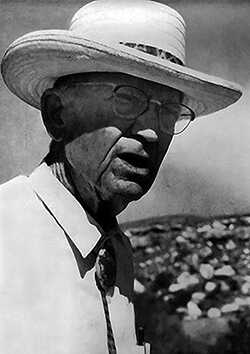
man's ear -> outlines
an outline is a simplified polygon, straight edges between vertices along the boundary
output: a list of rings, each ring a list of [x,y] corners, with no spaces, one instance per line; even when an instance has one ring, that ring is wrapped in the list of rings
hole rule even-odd
[[[65,124],[61,117],[63,106],[61,99],[58,93],[53,89],[47,89],[43,94],[41,98],[41,112],[43,121],[47,131],[53,140],[58,141],[62,141],[65,136]]]

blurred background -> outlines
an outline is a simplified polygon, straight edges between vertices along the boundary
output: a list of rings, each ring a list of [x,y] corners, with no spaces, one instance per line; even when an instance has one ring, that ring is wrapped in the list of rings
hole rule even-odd
[[[120,221],[133,220],[162,215],[191,214],[206,216],[250,213],[250,160],[249,156],[250,146],[250,119],[249,115],[250,101],[250,23],[249,19],[250,1],[222,1],[170,0],[161,2],[172,6],[182,14],[187,24],[187,66],[240,83],[245,91],[239,102],[227,109],[194,122],[183,135],[175,137],[156,181],[151,190],[144,198],[130,206],[120,216]],[[0,182],[2,183],[17,175],[31,172],[47,152],[49,140],[41,121],[39,111],[29,106],[9,92],[0,78],[0,139],[1,143],[0,166]],[[0,55],[2,56],[8,45],[19,36],[28,32],[40,29],[67,28],[72,16],[77,9],[89,1],[35,1],[0,1]]]

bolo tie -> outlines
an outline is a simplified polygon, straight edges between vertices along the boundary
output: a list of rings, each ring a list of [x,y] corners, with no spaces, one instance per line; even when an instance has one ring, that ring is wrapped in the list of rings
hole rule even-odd
[[[110,240],[108,240],[99,251],[96,261],[95,279],[97,287],[100,293],[102,300],[105,317],[107,330],[107,338],[108,354],[117,354],[114,336],[111,323],[108,304],[107,297],[108,293],[113,289],[115,283],[116,275],[116,262],[115,257],[114,250],[111,244]]]

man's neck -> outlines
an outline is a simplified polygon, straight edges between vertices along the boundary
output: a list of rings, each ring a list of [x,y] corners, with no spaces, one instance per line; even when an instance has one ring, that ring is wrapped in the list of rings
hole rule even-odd
[[[64,186],[67,189],[74,195],[75,195],[75,189],[71,182],[66,174],[66,171],[64,163],[62,161],[60,162],[55,162],[53,163],[49,166],[53,174]]]

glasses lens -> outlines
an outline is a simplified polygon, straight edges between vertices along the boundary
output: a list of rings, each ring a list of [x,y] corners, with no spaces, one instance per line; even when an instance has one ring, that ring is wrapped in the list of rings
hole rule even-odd
[[[161,106],[159,114],[160,114],[160,126],[163,132],[165,132],[172,135],[177,135],[183,132],[194,118],[194,112],[187,106],[181,104],[173,103],[167,103],[162,106]]]
[[[116,114],[124,118],[128,119],[132,119],[137,117],[145,111],[147,107],[147,98],[143,92],[138,89],[128,86],[122,86],[117,89],[114,94],[113,101],[114,109]]]

